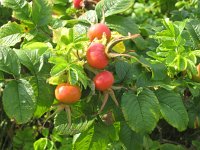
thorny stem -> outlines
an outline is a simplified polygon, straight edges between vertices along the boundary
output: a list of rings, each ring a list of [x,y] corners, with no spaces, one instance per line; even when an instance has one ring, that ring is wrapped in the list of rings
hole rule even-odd
[[[67,128],[69,128],[71,125],[72,124],[71,119],[71,113],[70,106],[68,105],[66,105],[65,108],[64,108],[67,113],[68,120],[68,124]]]
[[[109,94],[106,92],[103,93],[104,97],[103,102],[99,111],[98,114],[100,114],[104,108],[106,103],[107,103]]]

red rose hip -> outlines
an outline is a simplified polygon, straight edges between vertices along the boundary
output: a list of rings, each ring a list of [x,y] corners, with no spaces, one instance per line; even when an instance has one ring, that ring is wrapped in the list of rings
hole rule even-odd
[[[106,67],[108,64],[109,60],[105,52],[105,46],[99,43],[94,43],[88,48],[86,56],[88,64],[93,67],[98,69],[102,69]]]
[[[112,73],[108,71],[103,71],[101,72],[95,76],[93,80],[95,85],[95,87],[97,90],[104,91],[112,87],[112,86],[114,82],[114,78]]]
[[[55,96],[57,100],[64,103],[71,104],[77,102],[81,97],[81,91],[79,87],[77,86],[71,85],[67,83],[63,83],[61,84],[60,84],[56,87],[55,92]]]
[[[111,32],[109,28],[104,24],[103,23],[100,23],[96,24],[90,27],[88,31],[88,36],[90,40],[91,41],[92,41],[96,38],[100,40],[101,38],[102,40],[103,33],[105,33],[107,40],[108,41],[109,41],[111,36]]]
[[[78,9],[82,7],[82,3],[84,3],[82,1],[84,0],[73,0],[73,2],[74,8]]]

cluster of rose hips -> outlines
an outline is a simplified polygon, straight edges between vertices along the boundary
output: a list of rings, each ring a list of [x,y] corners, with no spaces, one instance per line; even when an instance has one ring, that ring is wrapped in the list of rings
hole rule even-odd
[[[102,23],[98,23],[100,24],[96,24],[90,27],[88,31],[88,36],[91,42],[93,42],[88,48],[86,56],[88,64],[92,67],[96,69],[103,69],[108,65],[109,61],[109,59],[105,51],[106,47],[103,44],[92,41],[96,39],[101,40],[103,36],[105,36],[107,41],[109,41],[111,37],[111,32],[109,28],[104,24]],[[114,78],[111,72],[107,71],[102,71],[95,76],[93,80],[95,85],[95,87],[97,90],[104,91],[110,88],[111,88],[112,85],[114,81]]]
[[[90,66],[96,69],[103,69],[108,65],[109,61],[109,59],[106,54],[105,49],[106,47],[102,44],[97,42],[93,42],[93,41],[97,40],[101,40],[104,35],[108,42],[109,41],[111,37],[111,32],[109,28],[104,24],[103,23],[99,23],[90,27],[88,31],[88,37],[91,43],[87,51],[86,56],[87,61]],[[55,95],[57,100],[63,103],[70,104],[74,103],[80,99],[81,97],[81,92],[80,87],[79,87],[75,85],[71,85],[68,83],[62,83],[57,86],[55,90]],[[111,87],[114,82],[114,78],[112,73],[108,71],[101,71],[100,73],[96,74],[96,75],[93,80],[96,89],[100,91],[105,91],[111,88]]]

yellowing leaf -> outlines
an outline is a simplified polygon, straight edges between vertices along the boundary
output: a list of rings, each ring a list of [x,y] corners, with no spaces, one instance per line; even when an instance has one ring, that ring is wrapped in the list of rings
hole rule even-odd
[[[124,53],[126,49],[125,50],[125,46],[123,42],[124,41],[120,42],[113,47],[112,50],[113,50],[118,53]]]
[[[124,44],[122,40],[121,42],[118,43],[114,46],[113,46],[112,50],[118,53],[124,53],[126,49]],[[111,38],[112,36],[112,39],[121,37],[123,36],[119,33],[115,31],[114,31],[110,34],[112,34]]]

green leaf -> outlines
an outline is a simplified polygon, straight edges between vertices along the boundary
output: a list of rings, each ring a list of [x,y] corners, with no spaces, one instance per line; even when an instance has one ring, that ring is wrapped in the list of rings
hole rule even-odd
[[[193,146],[195,146],[196,150],[200,150],[200,142],[197,140],[193,140],[192,143]]]
[[[32,5],[32,18],[35,25],[40,26],[48,25],[48,24],[51,20],[52,16],[51,18],[52,14],[52,8],[48,0],[33,0]]]
[[[36,102],[33,90],[30,84],[30,83],[23,79],[19,79],[21,80],[14,80],[8,83],[5,88],[3,92],[3,106],[6,113],[11,119],[15,119],[17,123],[22,124],[20,123],[25,123],[29,121],[33,115],[36,106]]]
[[[52,45],[50,43],[38,42],[29,42],[25,44],[23,44],[22,49],[27,50],[29,50],[38,49],[39,53],[39,55],[41,55],[47,50],[52,48]]]
[[[91,24],[93,24],[98,23],[98,19],[97,16],[96,11],[92,10],[88,10],[90,11],[87,11],[78,18],[78,20],[85,20]]]
[[[160,143],[157,141],[153,141],[149,135],[145,135],[147,136],[144,136],[143,141],[143,145],[144,149],[153,150],[158,150],[160,146]]]
[[[117,61],[115,65],[116,73],[118,77],[119,82],[123,81],[124,82],[129,81],[127,82],[134,80],[138,79],[137,78],[140,74],[140,68],[138,67],[141,67],[137,64],[131,64],[124,61]]]
[[[81,133],[80,135],[75,142],[73,149],[74,150],[84,149],[85,150],[99,150],[99,148],[104,149],[106,149],[108,144],[112,141],[118,141],[118,125],[112,125],[108,126],[101,123],[97,124],[95,124],[94,127],[92,127],[86,131]]]
[[[194,41],[196,47],[199,48],[200,48],[200,43],[199,45],[200,41],[200,21],[198,20],[190,20],[188,23],[187,21],[186,28],[189,32],[191,36],[193,41]]]
[[[13,145],[14,149],[26,149],[33,150],[33,144],[35,140],[34,131],[32,128],[26,127],[28,128],[26,128],[22,130],[17,130],[15,136],[13,138]]]
[[[174,22],[170,21],[167,17],[167,19],[163,20],[163,24],[164,24],[167,30],[166,29],[166,34],[168,31],[169,35],[170,35],[175,38],[177,38],[182,32],[185,26],[186,22]]]
[[[21,38],[25,36],[23,29],[20,25],[14,22],[8,22],[7,24],[3,25],[0,29],[0,45],[5,46],[13,46],[21,41]]]
[[[43,78],[38,76],[34,76],[36,77],[31,78],[30,82],[33,88],[37,102],[36,110],[35,111],[34,116],[38,118],[42,116],[43,114],[49,110],[53,102],[54,98],[54,88],[45,81],[47,80]]]
[[[78,20],[82,21],[86,21],[89,23],[87,24],[82,24],[80,23],[74,26],[74,29],[80,37],[80,35],[82,36],[86,35],[88,28],[90,24],[94,24],[98,23],[98,20],[97,16],[96,11],[92,10],[90,10],[86,12],[79,17]]]
[[[200,50],[196,50],[192,51],[192,52],[195,56],[200,57]]]
[[[167,76],[167,70],[166,66],[162,63],[156,63],[151,65],[152,73],[152,79],[155,80],[162,80],[166,78]]]
[[[70,68],[70,70],[68,72],[68,81],[69,81],[71,85],[75,85],[78,81],[78,74],[76,70],[72,68]]]
[[[52,85],[57,85],[62,83],[67,82],[67,80],[68,76],[64,74],[57,76],[53,76],[48,79],[48,83]]]
[[[17,77],[21,76],[20,75],[20,71],[21,67],[19,61],[19,60],[16,54],[12,49],[4,47],[0,47],[0,70],[7,73],[11,74]]]
[[[88,150],[90,149],[90,145],[92,141],[94,134],[94,127],[93,127],[89,129],[85,132],[81,133],[81,134],[75,142],[73,146],[73,150],[78,150],[82,149],[84,150]]]
[[[134,2],[134,0],[102,0],[96,5],[95,9],[98,17],[100,20],[102,16],[102,9],[104,10],[105,16],[106,17],[116,14],[122,13],[123,12],[127,10],[131,7],[133,6]]]
[[[177,68],[179,71],[184,71],[187,67],[187,62],[186,58],[180,55],[177,55],[175,59],[176,61],[175,60]]]
[[[48,139],[46,138],[40,138],[40,139],[34,142],[34,150],[43,150],[47,149],[50,150],[54,150],[54,143]]]
[[[58,64],[54,66],[51,70],[50,74],[52,75],[50,76],[56,76],[61,74],[65,72],[67,69],[69,65],[65,63],[61,63],[63,64]]]
[[[0,71],[0,81],[3,80],[4,80],[4,75],[2,71]]]
[[[90,121],[85,120],[85,121],[74,122],[70,125],[72,126],[68,126],[67,120],[67,116],[66,112],[63,111],[57,115],[55,119],[55,131],[60,134],[65,135],[74,135],[85,131],[88,130],[89,126],[90,128],[94,121],[95,120],[88,120]]]
[[[69,65],[70,65],[67,60],[66,60],[64,56],[56,56],[54,57],[50,57],[49,62],[55,64],[55,65],[51,70],[50,74],[52,75],[50,76],[57,76],[62,74],[67,70],[69,70]]]
[[[19,59],[21,63],[29,69],[34,76],[36,74],[42,69],[43,65],[43,57],[42,59],[41,54],[38,53],[42,53],[37,49],[33,50],[15,50],[16,54],[17,54]]]
[[[83,67],[79,65],[73,64],[72,65],[71,63],[70,68],[76,75],[75,74],[73,78],[75,78],[76,76],[77,81],[80,81],[85,89],[87,88],[88,82],[89,80],[87,76],[84,71]],[[71,77],[72,79],[72,74]]]
[[[165,90],[161,89],[156,92],[157,97],[160,103],[160,110],[163,117],[169,124],[176,128],[180,131],[184,131],[187,127],[189,119],[188,116],[185,106],[184,106],[180,95],[172,91]]]
[[[183,148],[183,147],[179,145],[169,144],[162,144],[160,148],[160,150],[185,150],[185,148]]]
[[[147,89],[141,89],[141,91],[138,91],[137,95],[136,95],[132,92],[125,92],[122,97],[122,100],[121,105],[123,114],[127,123],[133,131],[140,132],[146,132],[150,133],[155,127],[159,119],[160,115],[159,108],[159,104],[157,98],[153,92],[151,90]]]
[[[126,147],[127,149],[128,150],[134,149],[139,150],[143,150],[143,135],[139,133],[137,133],[131,130],[128,126],[129,125],[127,125],[123,123],[122,125],[121,123],[120,135],[120,139]]]
[[[113,16],[107,17],[106,20],[107,25],[108,23],[109,28],[113,29],[117,31],[121,34],[125,36],[129,35],[128,34],[128,33],[135,34],[140,32],[138,26],[131,17],[125,17],[117,15],[115,15]]]
[[[13,10],[13,14],[15,18],[21,20],[26,21],[30,21],[31,11],[30,6],[26,0],[2,0],[2,5],[6,7],[11,8]]]

